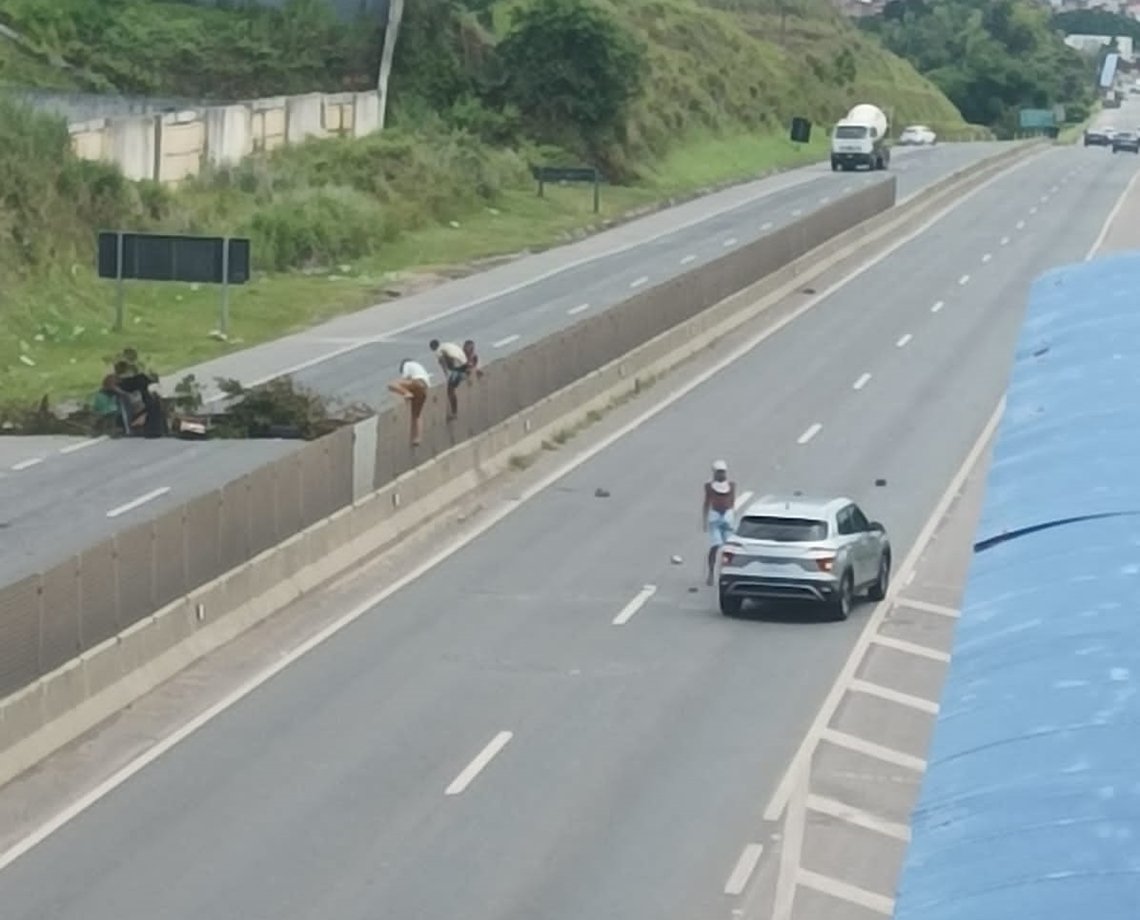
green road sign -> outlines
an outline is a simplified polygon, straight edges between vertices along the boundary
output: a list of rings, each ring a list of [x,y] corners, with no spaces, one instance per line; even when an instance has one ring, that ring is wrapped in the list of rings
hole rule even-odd
[[[1042,130],[1054,127],[1056,123],[1054,109],[1019,109],[1019,125],[1022,130]]]

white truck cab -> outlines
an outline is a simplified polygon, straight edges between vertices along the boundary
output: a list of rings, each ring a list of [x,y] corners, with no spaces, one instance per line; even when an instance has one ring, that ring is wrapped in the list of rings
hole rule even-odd
[[[890,161],[890,148],[888,142],[889,124],[886,114],[876,106],[864,103],[855,106],[834,127],[831,140],[831,165],[833,171],[849,170],[864,166],[871,170],[887,169]]]

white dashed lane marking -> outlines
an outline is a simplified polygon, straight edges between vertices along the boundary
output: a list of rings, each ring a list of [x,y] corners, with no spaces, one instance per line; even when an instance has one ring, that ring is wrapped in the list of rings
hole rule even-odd
[[[817,422],[813,424],[799,437],[797,442],[801,445],[807,444],[810,441],[817,435],[822,428],[822,424]]]

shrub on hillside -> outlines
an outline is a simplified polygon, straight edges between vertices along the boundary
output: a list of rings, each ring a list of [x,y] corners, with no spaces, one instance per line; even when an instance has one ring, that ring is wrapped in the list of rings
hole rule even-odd
[[[443,130],[438,124],[416,134],[394,130],[356,140],[318,139],[276,151],[268,157],[249,159],[233,169],[216,172],[196,185],[227,190],[239,199],[230,206],[246,212],[240,228],[252,236],[257,266],[276,270],[331,265],[374,253],[399,231],[451,219],[495,200],[503,190],[527,181],[525,157],[513,151],[493,149],[464,132]]]
[[[0,95],[0,273],[18,274],[60,266],[73,259],[90,260],[97,230],[129,225],[140,227],[165,217],[171,205],[172,195],[155,186],[131,183],[112,165],[79,159],[72,152],[66,124],[62,119],[39,113]]]
[[[539,0],[515,12],[511,30],[496,49],[496,61],[502,75],[502,94],[531,122],[540,140],[558,143],[573,143],[573,132],[595,151],[615,139],[624,123],[630,106],[643,92],[648,65],[647,48],[613,16],[589,0]]]

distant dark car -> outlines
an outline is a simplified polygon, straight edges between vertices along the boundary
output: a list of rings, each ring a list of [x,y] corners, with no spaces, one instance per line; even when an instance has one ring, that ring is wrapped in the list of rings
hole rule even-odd
[[[1087,130],[1084,133],[1084,146],[1111,146],[1112,142],[1112,138],[1107,130],[1099,129]]]
[[[1120,151],[1126,151],[1136,153],[1140,153],[1140,134],[1129,131],[1115,133],[1111,145],[1113,153]]]

